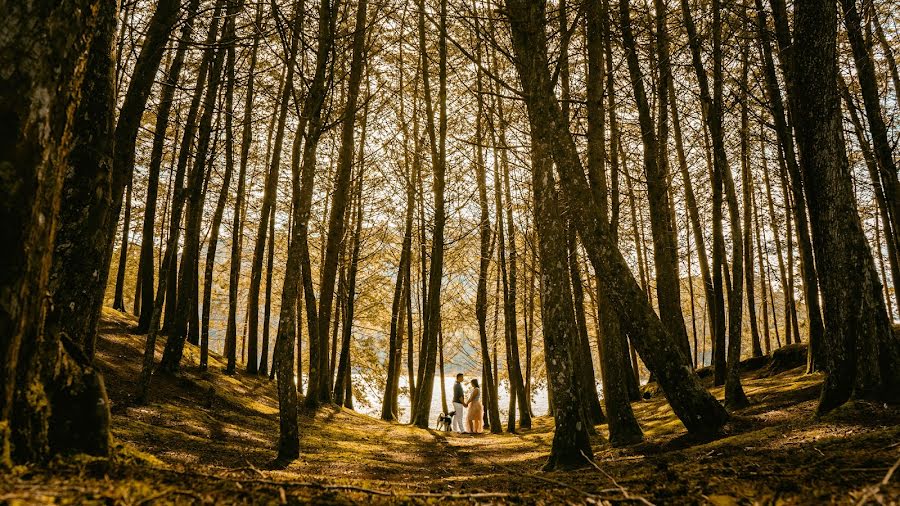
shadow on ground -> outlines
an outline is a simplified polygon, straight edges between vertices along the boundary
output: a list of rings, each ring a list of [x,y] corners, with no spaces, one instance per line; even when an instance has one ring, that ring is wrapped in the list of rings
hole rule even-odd
[[[596,465],[572,472],[541,473],[553,436],[552,419],[536,418],[533,428],[516,434],[470,436],[431,431],[381,421],[333,406],[300,415],[302,458],[287,465],[273,466],[278,430],[278,416],[274,382],[256,376],[224,375],[221,357],[212,355],[208,371],[198,371],[198,349],[188,345],[181,374],[154,377],[149,403],[137,406],[133,398],[145,336],[129,334],[133,319],[105,309],[97,358],[105,375],[112,407],[116,456],[110,461],[77,456],[56,461],[47,469],[17,468],[0,479],[0,503],[91,502],[121,504],[283,504],[312,502],[322,504],[452,502],[512,502],[528,504],[650,502],[658,504],[737,504],[896,503],[900,494],[899,479],[880,484],[900,455],[900,408],[854,401],[820,420],[813,416],[822,375],[804,375],[801,367],[767,377],[761,369],[744,375],[744,386],[752,405],[736,413],[722,436],[711,440],[689,437],[660,394],[632,405],[647,437],[642,444],[614,449],[606,443],[606,425],[598,426],[593,445]],[[722,387],[710,389],[721,401]]]

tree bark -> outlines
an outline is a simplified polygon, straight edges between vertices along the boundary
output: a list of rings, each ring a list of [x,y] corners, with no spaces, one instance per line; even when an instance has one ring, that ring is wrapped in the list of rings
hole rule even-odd
[[[823,345],[826,376],[817,412],[826,413],[853,397],[890,400],[900,393],[900,347],[891,330],[874,262],[857,214],[845,145],[837,79],[837,14],[835,4],[826,0],[803,0],[795,5],[795,48],[789,69],[797,89],[805,92],[790,95],[792,110],[797,112],[795,126],[797,141],[810,215],[817,270],[820,277],[826,329]]]
[[[114,236],[122,204],[122,192],[126,185],[130,187],[135,161],[136,140],[145,108],[171,32],[177,20],[180,7],[180,0],[162,0],[157,3],[154,13],[149,22],[143,44],[135,65],[118,117],[114,133],[114,154],[113,163],[117,168],[111,183],[113,198],[110,211],[114,216],[108,223],[108,235]],[[117,284],[116,293],[120,293],[122,284],[118,282],[118,277],[124,275],[123,264],[120,258],[119,270],[122,274],[117,274]],[[126,222],[122,237],[127,237],[130,215],[126,212]],[[108,270],[111,257],[111,252],[110,259],[106,261],[105,266]],[[120,309],[124,310],[124,304],[119,304]],[[123,242],[122,249],[128,248]]]
[[[482,376],[485,412],[491,432],[497,434],[502,433],[502,424],[499,412],[499,406],[494,394],[496,390],[497,371],[492,366],[487,331],[487,284],[491,259],[493,255],[494,237],[490,221],[485,165],[482,146],[484,138],[482,124],[484,113],[481,55],[482,51],[480,32],[476,50],[476,95],[478,106],[475,121],[475,137],[474,141],[475,159],[474,167],[478,189],[478,195],[480,211],[479,225],[480,245],[479,273],[477,282],[475,312],[478,324],[482,369]]]
[[[225,51],[212,44],[206,48],[205,58],[212,59],[203,107],[203,113],[200,118],[196,153],[186,189],[187,200],[183,250],[178,279],[178,288],[176,312],[172,331],[169,337],[159,366],[162,371],[175,374],[179,369],[187,334],[189,317],[198,313],[191,310],[196,300],[196,289],[197,279],[196,265],[199,255],[200,229],[204,199],[203,190],[207,166],[211,161],[209,148],[212,129],[212,123],[224,61]],[[208,36],[208,41],[216,41],[218,37],[219,19],[225,0],[217,0]]]
[[[262,3],[258,3],[256,13],[254,28],[254,36],[250,54],[249,73],[244,106],[244,116],[242,120],[242,135],[236,195],[232,224],[232,233],[229,278],[229,296],[224,351],[226,362],[226,373],[234,373],[236,369],[238,289],[240,284],[241,256],[243,245],[244,222],[242,218],[242,211],[246,198],[245,191],[247,169],[252,138],[252,113],[254,101],[256,64],[261,32],[262,14],[263,16]]]
[[[544,470],[583,467],[593,455],[589,440],[588,429],[579,397],[574,351],[578,338],[574,317],[570,280],[565,261],[567,254],[564,220],[562,216],[551,170],[551,159],[534,131],[532,137],[532,179],[535,204],[534,209],[535,226],[538,236],[541,273],[543,281],[541,301],[545,359],[548,379],[548,390],[552,392],[552,408],[555,424],[555,431],[550,455]],[[509,4],[511,14],[515,13],[513,4]]]
[[[882,184],[887,199],[891,204],[892,230],[900,230],[900,185],[897,174],[898,168],[894,160],[894,151],[890,142],[881,106],[877,80],[871,54],[863,38],[859,11],[855,0],[840,0],[842,11],[841,15],[851,47],[867,120],[872,141],[873,153],[880,169]],[[894,239],[900,245],[900,240],[895,235]]]
[[[440,323],[441,297],[444,257],[444,231],[446,219],[444,198],[445,182],[447,119],[446,101],[447,91],[447,56],[446,37],[447,0],[441,0],[440,11],[438,47],[439,51],[439,84],[438,97],[439,109],[437,146],[432,138],[432,167],[433,173],[432,190],[434,197],[434,225],[432,239],[431,261],[428,276],[428,290],[427,305],[424,309],[426,317],[421,351],[418,384],[414,414],[414,424],[421,428],[427,428],[430,420],[430,410],[437,353],[437,340]],[[426,110],[430,109],[430,100],[426,94]],[[423,53],[423,62],[427,61],[427,57]],[[434,114],[427,114],[432,119]]]
[[[0,238],[7,246],[0,255],[0,289],[5,295],[0,312],[0,468],[16,462],[44,462],[54,454],[74,451],[105,455],[109,452],[109,408],[101,375],[73,339],[91,339],[97,328],[86,328],[87,335],[68,337],[55,325],[45,325],[50,277],[54,270],[54,254],[69,246],[72,254],[103,248],[102,262],[113,246],[105,218],[115,222],[109,209],[114,196],[107,191],[94,192],[98,187],[107,189],[115,175],[110,142],[94,143],[94,134],[105,140],[112,138],[113,78],[112,52],[117,6],[105,2],[75,1],[61,5],[51,2],[12,3],[5,6],[4,37],[0,44],[3,95],[0,99],[0,123],[12,127],[0,153]],[[88,282],[97,290],[107,277],[72,269],[68,274]],[[76,310],[89,322],[99,314],[100,306],[96,298]],[[57,240],[78,229],[80,241],[68,244]],[[84,211],[82,224],[71,222],[76,205]],[[95,237],[110,241],[97,246],[86,241]],[[63,186],[67,178],[81,187],[68,187],[64,197]],[[58,286],[71,286],[72,280],[56,278]],[[64,215],[59,214],[62,198]]]
[[[166,134],[176,89],[179,82],[187,48],[190,43],[197,11],[199,7],[199,0],[192,0],[188,7],[187,17],[181,30],[175,55],[168,70],[157,111],[153,144],[151,148],[147,192],[142,228],[139,275],[141,290],[140,295],[141,301],[137,333],[144,333],[148,331],[153,312],[155,275],[154,252],[155,223],[159,181],[164,148],[167,138]]]
[[[280,104],[272,157],[266,178],[258,228],[252,261],[247,310],[248,329],[246,370],[248,374],[258,374],[258,345],[259,299],[269,215],[272,211],[277,193],[278,178],[281,162],[287,116],[294,88],[294,78],[296,71],[296,60],[305,14],[303,0],[296,0],[294,12],[294,24],[291,33],[290,48],[288,52],[287,68],[280,97]],[[299,127],[297,135],[302,136],[303,129]]]
[[[410,289],[410,274],[412,231],[415,196],[413,181],[413,165],[418,163],[417,152],[410,156],[410,136],[405,114],[404,99],[400,97],[400,106],[401,129],[403,136],[406,209],[405,207],[404,229],[394,291],[392,300],[387,371],[387,375],[382,403],[381,419],[387,421],[397,421],[400,417],[397,409],[398,401],[399,379],[401,370],[406,311],[406,298]],[[399,45],[399,89],[404,90],[403,41]],[[418,131],[416,118],[414,118],[413,146],[417,146]],[[413,113],[414,117],[418,110],[414,107]]]
[[[608,425],[610,443],[615,446],[631,444],[643,440],[642,432],[631,409],[628,384],[633,378],[629,368],[627,340],[620,327],[618,317],[613,310],[603,287],[598,280],[596,294],[599,325],[598,332],[598,351],[600,356],[602,385]],[[606,63],[607,92],[611,91],[611,51],[604,54],[604,44],[611,38],[608,0],[593,0],[587,5],[586,26],[588,61],[587,115],[588,119],[588,174],[596,174],[592,183],[594,196],[600,210],[600,217],[605,222],[608,216],[609,202],[605,170],[605,127],[603,113],[603,84],[604,63]],[[615,103],[609,94],[611,125],[615,120]],[[611,156],[613,172],[618,170],[618,154],[612,151]],[[611,150],[617,149],[616,132],[612,135]]]
[[[891,270],[893,285],[895,294],[900,294],[900,255],[896,249],[895,232],[892,227],[890,219],[890,205],[887,201],[881,182],[876,161],[870,145],[865,135],[865,131],[860,119],[858,108],[850,93],[846,83],[841,79],[841,92],[848,112],[869,173],[882,221]],[[886,295],[886,301],[890,307],[890,300]],[[889,306],[889,316],[891,311]]]
[[[651,370],[655,372],[675,412],[690,432],[716,432],[729,417],[720,404],[699,384],[699,380],[689,367],[680,366],[690,361],[666,330],[643,295],[625,260],[609,238],[608,225],[593,218],[596,213],[586,212],[575,215],[578,230],[595,270],[609,289],[611,299],[622,324]],[[593,208],[588,187],[571,134],[562,129],[561,111],[552,91],[547,59],[544,2],[527,4],[519,0],[508,0],[507,8],[512,30],[517,69],[522,84],[530,123],[534,128],[533,138],[545,143],[560,173],[560,180],[569,200],[589,211]],[[555,397],[558,410],[561,399]]]
[[[816,271],[809,231],[802,177],[795,152],[794,141],[785,113],[785,109],[777,77],[767,25],[765,11],[761,0],[756,0],[757,26],[764,64],[766,89],[778,138],[783,150],[791,182],[790,186],[794,204],[794,217],[797,233],[798,245],[801,255],[801,274],[803,278],[807,312],[807,324],[809,331],[809,369],[814,369],[819,360],[822,335],[824,328],[819,301],[818,278]]]
[[[346,213],[349,202],[352,197],[351,178],[354,162],[354,135],[358,113],[358,102],[366,64],[365,44],[366,40],[366,0],[358,3],[351,52],[351,61],[346,103],[342,120],[341,145],[338,157],[336,179],[330,216],[322,278],[322,295],[320,299],[320,322],[327,321],[331,303],[326,288],[334,285],[333,271],[337,266],[337,253],[345,234]],[[345,385],[342,380],[350,373],[350,339],[352,332],[356,278],[359,255],[363,213],[362,193],[364,174],[364,149],[368,108],[366,102],[360,122],[361,132],[357,174],[358,180],[356,191],[357,197],[356,229],[352,232],[350,261],[340,358],[334,392],[335,404],[343,405]]]
[[[309,385],[304,404],[312,409],[321,402],[331,403],[331,380],[328,355],[328,334],[319,332],[320,327],[318,308],[313,287],[308,240],[308,226],[311,210],[316,161],[316,152],[323,127],[322,110],[327,91],[326,86],[330,80],[331,66],[329,62],[334,42],[335,22],[338,9],[338,1],[333,6],[329,0],[322,0],[319,7],[318,42],[315,72],[301,114],[292,149],[293,165],[300,164],[300,187],[302,192],[295,204],[299,209],[295,209],[294,227],[295,233],[292,242],[297,239],[300,258],[310,349]],[[301,157],[300,145],[305,140]],[[323,328],[329,327],[327,321]]]

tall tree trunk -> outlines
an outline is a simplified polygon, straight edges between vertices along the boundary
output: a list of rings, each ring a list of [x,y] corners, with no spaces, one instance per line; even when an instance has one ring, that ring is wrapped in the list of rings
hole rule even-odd
[[[794,219],[797,232],[798,245],[801,254],[800,261],[801,272],[804,283],[804,289],[807,311],[807,325],[809,333],[809,350],[808,369],[813,371],[819,361],[821,341],[824,328],[819,301],[818,278],[816,272],[807,216],[802,177],[797,160],[791,128],[785,115],[785,108],[777,77],[764,8],[761,0],[756,0],[757,26],[764,64],[766,89],[773,116],[777,136],[782,147],[791,181],[791,194],[793,198]]]
[[[114,235],[122,205],[122,191],[128,185],[130,194],[130,185],[133,175],[136,141],[142,118],[158,69],[161,63],[170,34],[177,20],[180,7],[180,0],[162,0],[156,4],[156,8],[149,22],[143,44],[135,65],[118,117],[114,134],[114,157],[113,162],[117,169],[111,182],[113,198],[110,211],[114,216],[107,224],[110,236]],[[121,288],[118,277],[124,275],[122,258],[117,275],[117,294]],[[130,212],[126,211],[125,226],[122,237],[126,237],[129,226]],[[109,259],[105,261],[105,268],[108,269],[112,253]],[[124,303],[117,306],[124,310]],[[122,249],[128,248],[123,242]],[[123,167],[120,172],[117,167]]]
[[[759,206],[756,200],[756,193],[754,190],[751,197],[751,206],[753,214],[754,224],[753,228],[755,233],[757,247],[759,272],[760,274],[760,290],[762,299],[763,321],[763,335],[764,353],[768,356],[771,352],[771,340],[768,313],[768,302],[767,304],[768,293],[767,272],[763,260],[769,257],[763,253],[763,242],[761,238],[762,228],[759,217]],[[764,150],[760,150],[763,157],[764,157]],[[761,144],[765,142],[761,136]]]
[[[706,315],[710,322],[714,322],[717,315],[715,286],[710,271],[709,261],[703,232],[704,228],[700,220],[699,210],[688,168],[683,142],[680,117],[673,83],[669,88],[669,100],[671,109],[673,132],[680,173],[685,193],[685,202],[697,252],[698,263],[703,284],[707,308]]]
[[[712,322],[713,326],[714,384],[721,385],[725,383],[726,369],[726,344],[725,307],[722,273],[725,266],[724,236],[722,230],[722,188],[725,171],[729,170],[722,129],[721,88],[721,20],[713,20],[714,56],[714,91],[710,92],[709,80],[702,61],[700,42],[688,1],[681,0],[682,14],[688,37],[692,60],[699,88],[704,122],[712,138],[712,155],[711,174],[713,202],[713,280],[715,317]],[[719,15],[719,9],[713,7],[714,15]]]
[[[283,150],[285,129],[288,111],[294,91],[294,78],[296,71],[296,56],[298,51],[300,35],[305,16],[303,0],[296,0],[293,16],[294,23],[291,33],[291,39],[287,62],[287,68],[280,95],[280,102],[272,157],[266,177],[258,227],[252,260],[246,318],[248,323],[246,370],[248,374],[258,374],[259,370],[258,354],[259,312],[259,301],[266,241],[270,218],[277,194],[278,178]],[[297,135],[302,135],[302,130]]]
[[[764,180],[766,188],[766,194],[770,218],[776,249],[776,255],[778,262],[780,277],[779,279],[784,297],[785,344],[790,344],[792,331],[790,323],[790,301],[788,292],[786,288],[787,278],[787,274],[780,235],[776,229],[777,225],[774,202],[772,195],[770,175],[767,167],[764,167]],[[774,291],[772,299],[774,304]]]
[[[347,384],[352,376],[350,351],[356,295],[356,280],[360,249],[363,210],[362,195],[362,186],[363,174],[361,170],[357,175],[359,181],[356,185],[356,214],[354,219],[355,227],[351,239],[351,252],[347,278],[347,293],[343,315],[343,321],[340,353],[338,362],[336,380],[334,388],[334,400],[336,405],[352,408],[352,397],[347,395],[348,391],[353,391]],[[362,168],[362,157],[360,157],[360,168]],[[365,142],[360,142],[360,150]]]
[[[211,163],[209,146],[215,109],[224,61],[224,50],[211,45],[205,50],[212,60],[199,128],[196,154],[186,190],[187,201],[183,251],[179,273],[176,313],[172,332],[169,337],[159,366],[164,372],[175,373],[179,370],[187,334],[188,318],[198,313],[191,310],[196,300],[196,265],[199,255],[199,237],[204,199],[203,190],[207,165]],[[224,0],[217,0],[212,22],[210,26],[208,40],[213,41],[218,39],[219,20]]]
[[[244,106],[244,116],[242,120],[242,134],[238,180],[232,226],[232,235],[229,276],[229,297],[224,349],[227,362],[226,373],[234,373],[236,369],[237,325],[236,321],[243,241],[244,222],[241,217],[246,197],[245,191],[247,169],[252,138],[252,113],[254,101],[256,63],[261,33],[261,26],[263,13],[262,4],[258,2],[254,26],[254,36],[250,54],[249,73]],[[298,380],[298,385],[303,382]]]
[[[605,157],[605,130],[603,104],[603,85],[604,63],[606,64],[607,92],[611,90],[612,78],[611,51],[604,53],[605,47],[611,36],[608,0],[592,0],[587,6],[586,20],[588,88],[587,112],[588,118],[588,174],[595,174],[591,185],[601,218],[605,223],[608,219],[609,199],[606,180]],[[629,366],[627,340],[620,327],[618,317],[612,309],[603,286],[598,282],[596,291],[599,326],[598,331],[598,350],[600,357],[604,401],[606,408],[610,443],[617,446],[634,443],[642,440],[642,432],[631,409],[628,384],[633,378]],[[615,104],[611,93],[609,97],[611,126],[615,126]],[[618,171],[618,157],[616,151],[611,151],[612,171]],[[611,149],[617,149],[615,135],[619,132],[613,131]]]
[[[364,1],[358,8],[352,49],[351,64],[346,103],[342,120],[341,143],[337,163],[335,179],[329,218],[324,260],[321,270],[318,331],[320,338],[328,335],[332,307],[334,300],[334,289],[339,257],[344,241],[347,220],[346,213],[351,197],[351,178],[354,154],[354,132],[360,86],[363,79],[366,7]],[[340,370],[334,391],[343,393],[342,375]],[[347,335],[347,346],[349,346],[349,335]]]
[[[856,208],[845,145],[837,79],[837,15],[835,3],[824,0],[803,0],[795,5],[795,45],[790,70],[797,89],[805,92],[790,95],[793,111],[797,111],[795,127],[810,216],[817,271],[820,277],[826,329],[823,345],[824,365],[828,375],[823,386],[818,411],[823,414],[842,404],[851,397],[895,400],[900,390],[900,346],[892,333],[872,255],[865,238]]]
[[[327,237],[325,263],[323,267],[320,304],[320,335],[327,333],[327,326],[321,326],[321,322],[327,322],[332,302],[328,290],[334,283],[334,273],[337,267],[337,254],[343,241],[345,225],[348,220],[345,216],[349,202],[352,198],[351,178],[354,162],[354,136],[358,111],[358,103],[364,68],[366,64],[365,44],[366,38],[366,0],[358,4],[353,38],[349,80],[344,115],[342,119],[341,145],[338,157],[336,178]],[[356,220],[356,229],[352,235],[349,273],[347,283],[346,308],[340,359],[343,369],[339,367],[334,393],[335,404],[343,405],[345,385],[342,380],[350,373],[349,367],[350,339],[352,332],[356,277],[359,254],[363,212],[362,192],[364,175],[364,149],[368,108],[364,107],[360,123],[361,132],[357,176],[359,180],[356,192],[358,196]]]
[[[188,188],[183,187],[191,155],[196,153],[193,146],[197,133],[197,117],[201,110],[201,106],[206,95],[204,91],[207,84],[209,69],[212,62],[214,53],[211,49],[216,41],[216,31],[208,30],[204,45],[205,49],[197,73],[196,84],[191,93],[192,97],[188,112],[184,121],[184,128],[178,155],[174,186],[175,201],[178,205],[173,205],[169,222],[169,236],[181,234],[181,224]],[[165,297],[165,317],[162,332],[171,334],[174,329],[178,303],[179,273],[177,260],[178,254],[176,241],[176,250],[172,252],[172,262],[162,265],[169,265],[159,274],[167,277]]]
[[[739,409],[749,404],[741,384],[740,375],[740,359],[742,340],[743,294],[744,274],[744,244],[741,218],[732,170],[724,156],[719,154],[720,165],[715,168],[720,172],[729,214],[729,222],[732,238],[732,263],[731,286],[728,292],[728,353],[726,367],[725,394],[725,405],[731,409]],[[721,0],[713,0],[713,57],[714,63],[713,78],[714,88],[712,113],[719,115],[718,124],[719,143],[724,144],[721,129],[723,110],[723,57],[721,45],[722,27],[721,10]],[[714,146],[716,142],[716,128],[712,128]],[[713,150],[724,152],[724,145]],[[746,62],[743,66],[746,73]]]
[[[500,196],[500,179],[502,175],[503,193],[505,198],[506,236],[509,242],[508,253],[507,291],[505,305],[505,323],[508,341],[507,359],[510,382],[510,397],[518,400],[519,426],[527,429],[532,427],[530,402],[526,393],[519,350],[517,316],[518,276],[518,265],[519,259],[513,215],[513,208],[509,164],[509,149],[506,136],[507,122],[498,83],[495,88],[494,106],[497,116],[497,125],[492,124],[492,140],[495,134],[499,141],[499,167],[502,174],[498,174],[495,167],[495,189],[498,203],[502,200]],[[492,51],[492,63],[496,75],[497,63],[496,51]],[[501,212],[498,208],[498,226],[502,226]],[[495,165],[498,160],[495,152]],[[502,253],[507,252],[505,247]]]
[[[439,32],[438,46],[439,52],[439,80],[438,101],[439,105],[437,146],[432,137],[432,168],[433,172],[432,189],[434,197],[434,223],[432,239],[431,261],[429,271],[427,305],[424,309],[426,315],[420,361],[416,407],[414,411],[414,424],[421,428],[427,428],[430,420],[430,410],[437,353],[437,336],[440,324],[441,304],[441,288],[443,275],[444,251],[445,205],[444,201],[445,183],[447,118],[446,100],[447,96],[447,49],[446,45],[447,31],[447,0],[441,0],[440,7]],[[430,109],[430,101],[426,94],[426,110]],[[432,125],[433,112],[427,113]],[[427,57],[423,53],[423,61],[427,61]],[[427,69],[422,76],[427,75]]]
[[[843,11],[841,15],[851,47],[870,133],[874,155],[880,169],[882,184],[887,200],[891,205],[892,230],[900,230],[900,185],[897,174],[898,168],[894,160],[894,151],[890,141],[882,110],[874,64],[868,46],[863,38],[860,16],[856,0],[839,0]],[[895,236],[894,240],[900,245],[900,239]]]
[[[786,177],[786,164],[784,158],[784,150],[779,148],[779,170],[778,174],[783,202],[785,209],[785,232],[786,260],[787,278],[785,292],[785,300],[790,310],[789,313],[790,319],[787,323],[791,325],[792,331],[794,338],[794,342],[800,343],[801,339],[797,315],[796,302],[794,295],[794,250],[793,245],[794,241],[793,224],[791,217],[795,206],[788,191],[788,185]]]
[[[318,142],[323,130],[322,110],[332,67],[329,63],[334,42],[335,24],[339,3],[332,5],[330,0],[322,0],[319,7],[318,40],[315,71],[307,96],[304,102],[292,149],[293,165],[300,164],[300,194],[296,204],[294,223],[295,233],[292,242],[296,240],[302,266],[301,272],[310,348],[309,386],[305,400],[306,406],[314,408],[321,402],[331,402],[331,377],[329,373],[328,346],[328,334],[318,331],[323,327],[327,330],[329,321],[321,324],[312,281],[311,265],[308,241],[308,228],[311,210]],[[303,146],[301,159],[301,141]]]
[[[79,268],[60,272],[59,261],[70,255],[100,250],[101,263],[113,247],[108,221],[117,221],[109,208],[115,197],[106,191],[118,168],[112,162],[113,68],[112,55],[117,5],[103,2],[77,1],[59,5],[50,1],[6,4],[4,24],[5,35],[0,44],[0,68],[4,68],[4,94],[0,104],[2,123],[13,126],[0,156],[0,179],[7,182],[0,189],[0,237],[7,246],[0,255],[3,267],[0,284],[5,300],[0,309],[0,464],[4,468],[15,462],[44,462],[54,454],[77,451],[107,456],[109,449],[109,409],[102,378],[75,340],[92,340],[103,297],[89,299],[71,315],[50,314],[49,326],[43,323],[49,309],[47,293],[52,272],[62,275],[53,281],[57,287],[74,286],[77,281],[88,282],[95,292],[101,292],[107,277]],[[67,337],[53,320],[85,325],[83,334]],[[77,229],[77,241],[64,241]],[[63,182],[73,183],[63,195]],[[99,245],[90,241],[95,238],[103,240]],[[11,439],[16,453],[11,457]]]
[[[418,163],[417,152],[410,156],[410,150],[416,148],[418,132],[416,117],[413,121],[414,125],[412,148],[410,144],[410,133],[407,124],[403,96],[399,105],[403,138],[406,203],[403,236],[391,309],[391,314],[387,375],[382,403],[381,419],[387,421],[397,421],[399,416],[397,408],[398,400],[399,378],[401,371],[403,345],[406,311],[406,298],[410,289],[410,273],[412,234],[415,194],[413,180],[413,165]],[[399,89],[404,90],[403,41],[399,45]],[[413,116],[418,112],[414,105]]]
[[[575,222],[595,270],[605,285],[621,322],[651,370],[655,372],[674,410],[690,432],[715,432],[729,419],[724,409],[700,384],[699,380],[689,367],[682,367],[690,362],[673,337],[669,334],[644,297],[625,260],[610,239],[608,225],[595,219],[596,213],[586,212],[575,215]],[[571,135],[562,128],[561,110],[553,95],[547,57],[545,26],[545,5],[541,2],[528,4],[518,0],[508,0],[507,8],[511,24],[517,71],[524,89],[530,124],[534,127],[533,137],[552,157],[560,173],[560,180],[568,199],[586,210],[593,208],[583,169]],[[557,409],[566,404],[554,392]],[[544,302],[545,307],[555,306]]]
[[[191,0],[187,13],[187,18],[182,27],[175,55],[168,70],[157,111],[153,144],[151,149],[146,200],[142,229],[139,276],[141,289],[140,294],[141,301],[137,333],[144,333],[148,331],[153,312],[155,271],[153,250],[154,246],[156,209],[160,172],[165,144],[168,138],[166,134],[176,89],[179,82],[187,48],[190,43],[197,11],[199,7],[199,0]]]
[[[749,117],[748,96],[749,60],[749,42],[745,42],[741,48],[741,118],[740,139],[741,159],[743,222],[743,258],[747,299],[747,312],[750,323],[752,356],[757,357],[762,356],[762,351],[757,318],[755,296],[755,282],[753,241],[751,232],[752,228],[751,216],[753,207],[751,199],[753,178],[751,173],[750,160]],[[748,14],[746,4],[743,11]]]
[[[203,299],[201,319],[200,341],[201,345],[200,366],[201,370],[206,369],[208,360],[209,322],[211,307],[212,280],[215,263],[218,240],[219,230],[223,217],[225,205],[229,194],[230,184],[234,168],[233,143],[233,125],[232,118],[235,75],[235,19],[243,6],[243,0],[228,0],[227,14],[223,36],[223,49],[226,53],[225,72],[225,172],[223,176],[223,184],[218,197],[211,225],[207,251],[205,259]],[[240,231],[240,226],[234,228],[236,238]]]
[[[495,396],[498,371],[492,366],[487,331],[487,284],[491,259],[493,255],[494,239],[490,221],[485,165],[483,151],[484,138],[482,121],[484,116],[483,84],[481,72],[482,50],[480,33],[478,33],[479,38],[476,44],[476,95],[478,106],[475,121],[475,138],[473,142],[475,153],[475,170],[480,211],[479,223],[480,245],[479,273],[477,282],[475,312],[478,325],[481,357],[484,406],[491,431],[496,434],[502,433],[502,424],[499,411],[499,404]]]
[[[857,106],[851,95],[845,82],[841,79],[841,91],[848,112],[869,173],[881,217],[891,269],[894,293],[900,296],[900,258],[896,247],[897,243],[892,239],[897,236],[890,221],[890,205],[887,201],[881,182],[876,161],[865,133]],[[886,300],[889,306],[891,301],[886,295]]]
[[[643,84],[643,77],[634,47],[627,49],[628,64],[639,113],[642,139],[644,146],[644,168],[647,184],[656,271],[656,287],[660,318],[674,336],[686,357],[690,357],[690,348],[680,299],[681,293],[678,259],[677,234],[669,189],[668,130],[668,108],[667,99],[672,79],[667,23],[667,9],[666,0],[654,0],[656,36],[656,50],[658,58],[659,76],[657,83],[658,106],[656,131],[654,135],[653,121]]]

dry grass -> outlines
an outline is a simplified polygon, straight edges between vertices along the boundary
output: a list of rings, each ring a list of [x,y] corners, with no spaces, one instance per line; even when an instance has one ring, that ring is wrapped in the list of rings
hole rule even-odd
[[[641,444],[616,450],[605,443],[606,426],[599,426],[594,442],[595,466],[568,473],[541,473],[552,439],[552,419],[537,418],[533,429],[514,435],[459,436],[382,422],[347,410],[331,408],[301,415],[302,458],[286,466],[274,462],[278,426],[274,384],[256,377],[223,375],[220,357],[212,356],[208,372],[197,372],[197,349],[187,346],[184,372],[177,377],[155,377],[149,404],[137,407],[132,401],[144,337],[127,334],[131,318],[108,310],[104,315],[98,360],[104,370],[112,404],[116,457],[109,461],[79,457],[56,460],[48,469],[20,467],[0,478],[0,504],[66,503],[131,504],[436,503],[509,502],[533,504],[622,502],[743,504],[898,503],[900,476],[882,483],[900,454],[900,408],[855,401],[820,420],[813,417],[821,375],[803,375],[799,369],[766,378],[745,376],[745,389],[753,405],[735,414],[723,437],[703,441],[689,436],[661,397],[633,405],[647,439]],[[721,387],[711,391],[721,399]]]

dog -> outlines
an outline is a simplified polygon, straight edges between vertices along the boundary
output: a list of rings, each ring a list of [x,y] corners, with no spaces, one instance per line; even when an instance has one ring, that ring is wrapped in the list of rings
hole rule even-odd
[[[455,415],[455,411],[448,413],[440,413],[437,420],[437,430],[444,431],[451,431],[452,420]]]

